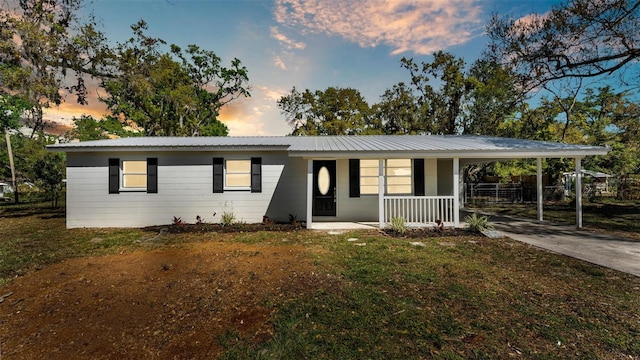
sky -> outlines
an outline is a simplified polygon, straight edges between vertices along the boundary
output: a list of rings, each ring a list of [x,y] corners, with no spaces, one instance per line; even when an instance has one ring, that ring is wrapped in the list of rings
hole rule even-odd
[[[147,34],[184,47],[193,44],[216,53],[222,60],[223,66],[228,66],[237,57],[248,70],[251,97],[237,99],[222,109],[219,119],[230,129],[229,136],[265,136],[290,134],[291,130],[277,106],[277,100],[291,91],[294,86],[299,90],[324,90],[329,87],[348,87],[358,89],[370,105],[377,103],[385,90],[400,82],[410,82],[408,72],[400,67],[400,58],[406,57],[418,62],[429,62],[433,53],[441,49],[464,59],[468,65],[480,56],[486,43],[485,24],[493,13],[521,18],[532,13],[545,14],[556,1],[542,0],[301,0],[240,0],[232,1],[210,0],[95,0],[84,8],[85,16],[95,15],[102,30],[112,44],[126,41],[132,34],[130,26],[142,18],[148,25]],[[89,107],[75,104],[72,96],[58,108],[47,110],[45,117],[55,121],[70,123],[72,117],[87,114],[100,119],[105,107],[96,99],[101,90],[96,87],[92,91]]]

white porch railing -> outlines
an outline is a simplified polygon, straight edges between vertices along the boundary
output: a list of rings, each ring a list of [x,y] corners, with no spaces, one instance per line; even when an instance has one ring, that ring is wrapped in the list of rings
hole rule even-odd
[[[408,225],[429,224],[434,223],[436,219],[440,219],[446,224],[451,224],[455,222],[454,211],[454,196],[383,196],[384,216],[384,223],[390,223],[392,218],[398,217],[402,217]]]

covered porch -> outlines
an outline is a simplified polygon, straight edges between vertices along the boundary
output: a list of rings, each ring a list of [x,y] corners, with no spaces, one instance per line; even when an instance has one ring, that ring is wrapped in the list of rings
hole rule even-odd
[[[356,228],[385,228],[396,217],[402,217],[409,227],[435,226],[436,220],[442,221],[446,227],[460,227],[465,225],[461,222],[461,210],[463,206],[461,163],[466,164],[473,162],[487,161],[487,159],[434,159],[410,158],[411,168],[402,170],[411,174],[405,181],[394,176],[390,173],[388,164],[397,158],[380,158],[374,160],[377,165],[375,181],[372,181],[371,169],[364,168],[354,164],[354,159],[349,159],[349,177],[339,174],[340,166],[330,166],[341,159],[307,159],[307,203],[306,224],[309,229]],[[353,216],[353,204],[344,206],[349,210],[345,211],[340,210],[341,197],[344,187],[337,186],[341,183],[349,182],[349,198],[359,198],[366,195],[366,208],[356,212],[364,216]],[[542,157],[537,157],[537,220],[544,220],[542,170]],[[582,191],[576,191],[576,227],[582,229]],[[582,157],[574,157],[575,171],[580,173]],[[405,188],[405,194],[394,194],[394,188]],[[576,189],[583,188],[579,176],[576,180]],[[425,163],[432,172],[429,177],[425,172]],[[373,206],[377,208],[377,216],[371,215]]]
[[[333,226],[360,227],[358,226],[385,228],[393,218],[402,217],[409,227],[433,226],[439,219],[447,227],[460,227],[460,170],[458,158],[369,158],[363,157],[356,159],[307,159],[307,196],[306,221],[308,229],[326,229]]]

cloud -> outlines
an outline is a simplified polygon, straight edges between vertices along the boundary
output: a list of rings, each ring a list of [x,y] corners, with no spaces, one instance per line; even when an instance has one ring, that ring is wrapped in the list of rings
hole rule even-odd
[[[252,98],[240,98],[228,104],[221,109],[218,119],[228,127],[230,136],[263,136],[284,135],[290,132],[290,129],[282,117],[277,107],[276,102],[281,96],[286,95],[284,91],[263,86],[252,87]]]
[[[316,33],[323,33],[342,37],[363,47],[373,47],[383,44],[391,47],[391,54],[410,52],[418,54],[430,54],[435,51],[456,45],[464,44],[482,33],[481,7],[477,0],[433,0],[429,1],[409,0],[353,0],[349,1],[331,0],[276,0],[274,13],[276,21],[284,26],[295,28],[303,34]]]
[[[305,48],[306,46],[307,45],[303,42],[299,42],[291,39],[285,35],[281,33],[277,27],[271,27],[271,36],[277,40],[281,43],[288,49],[292,49],[301,50]]]

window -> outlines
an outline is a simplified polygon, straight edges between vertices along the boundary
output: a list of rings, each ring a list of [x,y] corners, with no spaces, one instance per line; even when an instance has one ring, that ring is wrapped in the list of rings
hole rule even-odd
[[[361,159],[360,162],[360,194],[366,195],[367,194],[378,194],[378,183],[379,160],[375,159]]]
[[[145,191],[148,193],[157,193],[157,172],[158,158],[148,158],[145,160],[122,160],[112,157],[109,161],[109,193],[116,194],[122,191]]]
[[[227,190],[249,190],[252,192],[261,192],[262,168],[262,158],[235,159],[213,158],[213,193],[221,193]]]
[[[248,160],[225,160],[225,188],[250,188],[251,184],[251,161],[247,159]]]
[[[138,161],[140,160],[135,160],[131,161],[127,160],[122,162],[122,189],[141,188],[147,188],[147,160]]]
[[[386,177],[386,193],[391,194],[412,194],[412,174],[411,159],[387,159],[385,169]]]
[[[367,195],[378,194],[378,182],[379,159],[349,159],[350,193],[350,197],[358,197],[361,195]],[[411,159],[388,159],[383,161],[385,166],[384,170],[386,187],[385,194],[412,194],[413,188],[413,172]],[[423,195],[417,188],[416,195]],[[419,161],[416,165],[422,165]],[[419,180],[415,183],[420,185]],[[424,183],[422,182],[422,188],[424,188]]]

